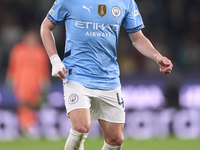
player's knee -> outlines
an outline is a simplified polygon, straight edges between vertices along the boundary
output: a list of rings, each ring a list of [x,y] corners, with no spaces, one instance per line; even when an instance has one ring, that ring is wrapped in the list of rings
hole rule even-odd
[[[81,124],[77,125],[74,127],[75,132],[76,131],[82,133],[88,133],[90,129],[90,124],[80,125]]]
[[[114,142],[115,142],[115,146],[121,146],[123,144],[124,138],[122,137],[117,138]]]
[[[105,139],[106,141],[106,143],[110,144],[108,145],[121,146],[123,144],[124,138],[123,136],[112,136],[111,138]]]

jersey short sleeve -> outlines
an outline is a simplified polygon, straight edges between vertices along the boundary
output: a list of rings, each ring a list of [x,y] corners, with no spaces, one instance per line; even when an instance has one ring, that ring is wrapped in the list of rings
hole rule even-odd
[[[61,24],[64,19],[65,21],[68,12],[65,6],[66,4],[66,0],[56,0],[53,5],[48,14],[47,13],[47,17],[53,24],[58,25],[60,25]]]
[[[128,34],[129,33],[133,33],[138,31],[142,29],[143,27],[144,29],[144,24],[140,13],[138,9],[137,5],[134,0],[130,0],[130,3],[128,8],[129,8],[127,13],[122,23],[123,23],[123,25],[125,28]]]

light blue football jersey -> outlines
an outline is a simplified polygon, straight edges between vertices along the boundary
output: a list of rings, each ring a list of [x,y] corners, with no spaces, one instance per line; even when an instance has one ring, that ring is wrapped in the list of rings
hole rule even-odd
[[[119,67],[117,61],[116,62],[117,56],[116,47],[118,42],[118,38],[121,24],[124,26],[128,33],[132,33],[141,30],[144,26],[142,19],[137,6],[134,0],[65,0],[57,0],[49,12],[47,16],[50,21],[54,24],[59,25],[64,21],[66,29],[66,35],[65,56],[63,62],[68,71],[67,72],[67,78],[62,81],[66,82],[68,80],[76,81],[88,88],[98,89],[105,90],[111,90],[116,88],[120,86],[119,73]]]

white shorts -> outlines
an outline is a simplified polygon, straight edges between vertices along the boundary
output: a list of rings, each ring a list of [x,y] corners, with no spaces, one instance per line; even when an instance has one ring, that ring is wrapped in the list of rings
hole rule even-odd
[[[100,119],[103,120],[114,123],[125,123],[125,114],[124,103],[121,92],[121,87],[119,87],[113,90],[105,91],[107,90],[90,89],[85,87],[81,84],[77,82],[73,81],[69,81],[63,84],[64,95],[65,105],[67,112],[67,114],[71,111],[75,109],[90,109],[91,117],[92,121]]]

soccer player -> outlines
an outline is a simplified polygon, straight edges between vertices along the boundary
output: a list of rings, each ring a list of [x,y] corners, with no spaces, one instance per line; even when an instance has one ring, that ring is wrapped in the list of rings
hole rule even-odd
[[[131,39],[133,45],[141,53],[157,62],[160,68],[160,72],[168,74],[172,71],[172,64],[170,60],[163,56],[155,49],[151,43],[143,34],[141,30],[144,26],[140,13],[134,0],[111,0],[93,1],[89,0],[85,1],[75,0],[57,0],[52,7],[41,25],[41,35],[43,43],[50,58],[52,66],[52,76],[53,76],[63,81],[65,105],[66,106],[67,114],[71,122],[71,128],[70,133],[65,145],[65,150],[84,150],[83,144],[86,138],[93,120],[98,120],[105,140],[102,150],[118,150],[122,149],[123,137],[123,131],[125,120],[124,102],[121,93],[119,75],[119,67],[117,61],[116,47],[118,42],[119,31],[122,23]],[[66,42],[64,58],[62,62],[57,53],[54,38],[52,32],[57,25],[61,24],[62,20],[65,22],[66,32]]]
[[[38,108],[40,107],[45,88],[47,86],[50,84],[50,77],[49,62],[48,57],[45,51],[43,46],[40,42],[38,33],[34,30],[31,29],[24,33],[23,40],[13,46],[11,50],[7,72],[6,77],[9,84],[9,81],[12,85],[13,91],[17,101],[17,110],[16,108],[20,129],[22,134],[30,136],[38,136],[37,130],[38,122]]]

